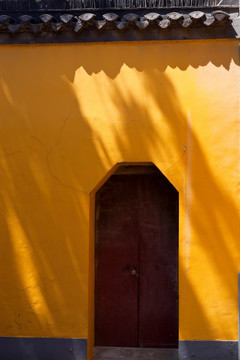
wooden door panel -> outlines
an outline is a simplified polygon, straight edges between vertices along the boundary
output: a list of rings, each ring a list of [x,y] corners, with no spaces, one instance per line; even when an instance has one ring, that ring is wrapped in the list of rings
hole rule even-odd
[[[136,219],[136,211],[137,205],[136,190],[134,182],[130,177],[126,180],[126,176],[112,176],[97,194],[96,199],[97,208],[96,211],[96,275],[95,298],[95,344],[102,346],[127,346],[125,347],[137,346],[138,338],[138,281],[137,277],[132,275],[133,266],[137,266],[138,260],[138,239]]]
[[[157,176],[145,176],[141,178],[139,193],[140,200],[139,223],[140,245],[139,250],[140,254],[139,259],[140,276],[139,287],[139,346],[156,348],[161,347],[178,347],[178,199],[177,192],[162,174]]]
[[[96,194],[96,272],[95,295],[95,344],[100,346],[153,347],[178,347],[178,193],[163,175],[155,170],[155,174],[113,175]],[[132,271],[137,268],[137,275],[132,275]]]

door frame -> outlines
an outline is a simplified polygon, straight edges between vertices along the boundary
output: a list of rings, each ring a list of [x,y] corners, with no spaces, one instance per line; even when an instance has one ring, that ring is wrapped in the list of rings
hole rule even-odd
[[[88,295],[88,325],[87,348],[87,356],[89,360],[93,357],[93,353],[95,340],[95,327],[94,323],[95,319],[95,239],[95,197],[96,193],[103,185],[117,170],[119,168],[123,166],[146,166],[146,168],[149,166],[155,166],[161,173],[161,170],[152,162],[118,162],[112,167],[98,183],[90,193],[90,202],[89,206],[90,210],[89,217],[89,266]],[[178,290],[179,288],[179,255],[178,257]],[[178,232],[178,245],[179,243],[179,230]],[[164,173],[163,175],[170,181]],[[178,312],[179,310],[179,304],[178,306]]]

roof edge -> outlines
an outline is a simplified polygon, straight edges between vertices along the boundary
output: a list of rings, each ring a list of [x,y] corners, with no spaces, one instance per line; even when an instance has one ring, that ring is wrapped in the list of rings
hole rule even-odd
[[[17,12],[0,13],[0,44],[30,44],[53,43],[72,43],[91,42],[126,41],[171,40],[202,39],[240,38],[240,19],[237,7],[214,8],[199,8],[149,9],[125,9],[123,10],[111,9],[111,11],[101,10],[62,11],[34,12],[29,12],[25,13]]]

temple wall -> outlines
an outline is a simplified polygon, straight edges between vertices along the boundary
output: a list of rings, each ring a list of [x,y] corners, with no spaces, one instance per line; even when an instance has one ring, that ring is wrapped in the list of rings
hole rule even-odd
[[[1,46],[0,69],[0,125],[0,224],[1,237],[0,270],[0,298],[1,306],[0,337],[39,337],[88,339],[90,357],[94,340],[94,193],[116,168],[117,164],[124,162],[136,163],[153,162],[178,190],[180,199],[179,240],[179,340],[238,340],[238,273],[240,269],[239,172],[240,153],[239,146],[240,95],[239,40],[200,40],[195,41],[132,42],[52,45],[29,45]]]

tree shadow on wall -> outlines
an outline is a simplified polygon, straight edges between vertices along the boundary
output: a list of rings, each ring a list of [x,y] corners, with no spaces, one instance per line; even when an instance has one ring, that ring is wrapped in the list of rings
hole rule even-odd
[[[0,336],[85,337],[87,327],[85,314],[88,310],[87,299],[88,264],[89,208],[89,194],[117,161],[152,161],[157,164],[167,177],[181,179],[178,184],[183,212],[191,225],[191,233],[182,233],[182,251],[184,259],[180,261],[180,323],[185,325],[180,330],[183,337],[191,332],[193,339],[199,339],[199,333],[215,337],[218,332],[206,313],[206,305],[212,306],[220,294],[209,294],[208,304],[203,303],[203,295],[192,281],[193,268],[201,263],[202,271],[209,278],[200,282],[203,287],[205,281],[212,285],[216,280],[226,293],[230,311],[237,311],[237,263],[233,250],[240,251],[236,241],[239,228],[239,219],[231,188],[224,188],[224,184],[216,176],[202,145],[201,134],[195,132],[196,127],[190,127],[184,106],[179,82],[185,79],[183,71],[191,67],[195,69],[211,63],[214,68],[229,69],[231,64],[238,63],[236,48],[227,44],[229,52],[220,57],[220,43],[213,43],[211,52],[208,43],[195,42],[192,50],[186,44],[178,43],[174,50],[166,42],[161,45],[148,43],[142,46],[123,44],[52,47],[3,48],[0,78],[1,103],[0,164],[1,188],[0,192],[2,241],[1,277],[1,311],[3,315]],[[194,235],[202,258],[191,263],[191,241]],[[182,71],[176,80],[166,69]],[[189,163],[191,163],[191,179],[184,178]],[[192,328],[194,314],[198,314],[196,319],[197,327]],[[218,320],[220,328],[225,327],[220,315]],[[225,313],[229,310],[219,307],[217,311]],[[233,337],[226,328],[226,337]],[[198,160],[195,164],[189,154]],[[212,190],[209,198],[207,188]],[[132,81],[136,81],[136,86],[132,86]]]

